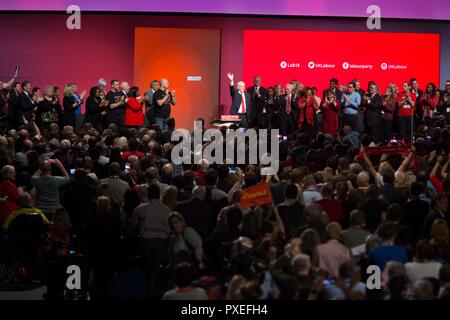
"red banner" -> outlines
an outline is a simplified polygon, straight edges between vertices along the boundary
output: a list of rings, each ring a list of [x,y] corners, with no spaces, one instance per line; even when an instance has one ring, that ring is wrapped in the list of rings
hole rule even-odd
[[[368,155],[374,155],[391,154],[395,154],[408,155],[410,151],[411,147],[410,145],[406,145],[404,146],[386,146],[368,147],[364,148],[364,152]]]
[[[270,192],[268,183],[262,183],[255,186],[250,187],[242,191],[241,196],[241,204],[244,208],[248,208],[254,206],[266,204],[272,204],[272,197]]]

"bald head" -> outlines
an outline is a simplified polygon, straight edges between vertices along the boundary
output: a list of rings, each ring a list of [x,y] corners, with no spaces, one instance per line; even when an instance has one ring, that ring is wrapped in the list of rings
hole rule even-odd
[[[127,93],[129,92],[130,88],[129,84],[127,83],[129,82],[122,81],[120,84],[120,86],[121,90]]]
[[[163,88],[163,90],[169,87],[169,83],[167,79],[163,78],[160,81],[160,86],[162,90]]]

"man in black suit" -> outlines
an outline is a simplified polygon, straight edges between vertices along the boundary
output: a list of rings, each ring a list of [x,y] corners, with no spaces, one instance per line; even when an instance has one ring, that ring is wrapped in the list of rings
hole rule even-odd
[[[372,137],[374,139],[375,143],[379,143],[383,141],[383,126],[381,117],[382,105],[382,98],[378,91],[378,86],[376,83],[372,82],[369,87],[369,92],[363,96],[363,101],[365,112],[367,126],[368,132]]]
[[[297,122],[299,114],[298,111],[298,106],[296,103],[297,101],[294,96],[293,91],[293,86],[291,83],[287,83],[285,89],[285,93],[282,97],[282,102],[283,106],[280,110],[279,114],[280,122],[280,134],[284,136],[288,135],[297,129],[295,125]]]
[[[323,90],[322,95],[322,100],[323,102],[326,98],[329,91],[332,91],[335,95],[338,101],[341,101],[342,96],[342,92],[337,88],[338,82],[338,80],[334,78],[333,77],[330,81],[330,85],[329,88]]]
[[[243,81],[239,81],[236,86],[236,89],[234,86],[234,74],[228,72],[227,76],[230,81],[230,94],[232,98],[232,102],[230,110],[230,115],[239,115],[241,122],[241,127],[248,128],[251,122],[252,116],[252,110],[251,95],[247,92],[245,92],[245,84]]]
[[[154,116],[155,111],[155,107],[153,104],[153,96],[155,92],[159,89],[159,81],[157,80],[152,80],[150,84],[150,91],[149,89],[146,93],[145,91],[144,99],[146,107],[146,114],[144,120],[144,127],[150,127],[155,123]]]
[[[360,134],[361,133],[365,132],[365,124],[366,126],[365,119],[365,112],[363,104],[364,104],[364,97],[366,93],[361,87],[360,81],[357,78],[352,81],[355,85],[355,91],[359,94],[361,99],[361,103],[358,107],[357,124],[357,130]],[[370,82],[369,84],[369,88],[370,86],[372,82]]]
[[[253,119],[251,119],[251,123],[255,126],[257,126],[257,119],[258,115],[262,114],[263,109],[265,102],[267,93],[267,89],[261,86],[261,77],[259,76],[255,76],[254,81],[254,85],[248,88],[247,91],[251,96],[251,101],[253,108]]]
[[[37,104],[37,102],[33,100],[33,97],[31,91],[32,89],[30,81],[25,80],[22,84],[22,88],[23,90],[20,96],[20,105],[22,113],[24,118],[29,122],[32,120],[33,116],[33,111]],[[21,123],[24,119],[20,119]]]
[[[420,124],[423,117],[424,111],[423,107],[421,103],[422,99],[424,93],[423,90],[419,89],[419,85],[417,80],[416,78],[412,78],[411,80],[410,78],[410,85],[413,89],[411,91],[415,94],[416,98],[415,113],[415,118],[416,118],[414,122],[417,124]]]
[[[252,101],[258,100],[262,100],[266,97],[267,91],[267,90],[265,87],[261,86],[261,77],[257,76],[255,76],[254,81],[254,86],[252,86],[247,89],[247,92],[251,95]]]

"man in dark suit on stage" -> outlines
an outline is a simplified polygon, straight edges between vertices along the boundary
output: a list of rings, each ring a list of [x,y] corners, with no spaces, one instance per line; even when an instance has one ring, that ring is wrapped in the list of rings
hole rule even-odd
[[[285,89],[285,93],[282,97],[282,102],[284,107],[282,107],[279,113],[280,123],[280,134],[284,136],[288,135],[297,129],[296,126],[298,120],[299,112],[298,108],[297,101],[294,96],[293,91],[293,86],[290,82],[289,84],[287,84]]]
[[[255,76],[254,81],[254,86],[249,87],[247,90],[247,92],[251,95],[252,101],[258,100],[262,100],[266,97],[267,93],[267,89],[265,87],[261,86],[261,77],[257,76]]]
[[[22,87],[23,91],[20,96],[20,103],[21,111],[23,115],[24,118],[29,122],[32,120],[33,116],[33,111],[36,106],[37,106],[37,102],[33,100],[33,97],[31,91],[31,86],[30,81],[25,81],[22,83]],[[20,119],[21,122],[23,122],[23,119]]]
[[[324,101],[325,100],[327,96],[329,91],[332,91],[335,95],[339,102],[342,98],[342,92],[337,88],[338,82],[338,80],[334,78],[333,77],[330,81],[330,85],[329,88],[323,90],[322,95],[322,101]]]
[[[245,84],[242,80],[238,82],[235,89],[234,82],[234,73],[228,73],[227,76],[230,81],[230,94],[232,98],[232,102],[230,110],[230,115],[239,115],[241,122],[241,127],[248,128],[250,125],[252,117],[252,110],[251,95],[247,92],[245,92]]]
[[[253,109],[253,112],[251,122],[252,126],[257,126],[257,116],[261,113],[264,106],[267,93],[267,89],[261,86],[261,77],[259,76],[255,76],[254,81],[254,85],[248,88],[247,91],[251,96],[251,101]]]
[[[420,124],[422,120],[424,112],[424,111],[423,107],[421,103],[422,99],[424,93],[423,90],[419,89],[419,85],[417,80],[416,78],[412,78],[411,80],[410,78],[410,86],[412,87],[412,91],[415,95],[416,96],[415,117],[415,124]]]

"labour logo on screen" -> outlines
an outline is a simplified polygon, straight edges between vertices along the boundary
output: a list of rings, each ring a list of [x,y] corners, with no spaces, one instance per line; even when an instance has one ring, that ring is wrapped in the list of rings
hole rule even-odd
[[[388,67],[387,63],[382,63],[381,65],[381,69],[384,70],[386,70]]]
[[[342,65],[342,68],[346,70],[347,69],[349,68],[349,63],[348,62],[344,62]]]
[[[287,62],[283,60],[283,61],[280,62],[280,67],[281,69],[292,68],[300,68],[300,63],[296,62]]]
[[[308,64],[308,68],[313,69],[315,67],[315,63],[312,61],[311,60]]]

